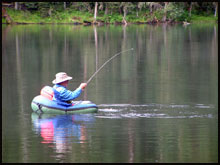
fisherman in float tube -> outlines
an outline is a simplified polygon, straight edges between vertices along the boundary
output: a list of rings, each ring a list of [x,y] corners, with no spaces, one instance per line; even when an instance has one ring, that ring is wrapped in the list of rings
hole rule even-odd
[[[40,92],[40,96],[36,96],[32,101],[31,105],[33,110],[37,112],[39,109],[42,113],[42,107],[55,109],[65,110],[66,112],[69,111],[69,106],[71,111],[78,108],[74,108],[75,104],[83,105],[82,104],[86,105],[87,106],[80,106],[80,110],[82,107],[85,108],[90,108],[90,110],[97,110],[97,106],[93,103],[89,101],[81,101],[80,104],[76,101],[75,103],[73,100],[80,96],[80,95],[85,88],[103,67],[116,57],[121,54],[128,51],[135,50],[132,48],[127,50],[119,52],[106,61],[86,82],[87,83],[81,83],[79,87],[74,91],[67,90],[67,86],[72,77],[68,76],[65,72],[60,72],[55,75],[56,79],[51,82],[55,84],[52,89],[50,86],[46,86],[42,88]],[[55,102],[48,102],[48,100],[53,101]],[[61,107],[58,105],[63,105]],[[48,99],[43,99],[46,98]]]
[[[41,95],[42,95],[50,99],[55,101],[59,104],[66,106],[74,105],[73,100],[78,97],[79,97],[81,93],[98,72],[103,68],[106,64],[117,56],[124,52],[130,51],[131,50],[135,50],[133,48],[123,51],[120,52],[116,54],[106,61],[94,74],[88,79],[86,83],[81,83],[79,87],[74,91],[71,91],[67,89],[67,86],[72,77],[68,76],[65,72],[60,72],[55,75],[56,79],[51,82],[56,85],[53,86],[53,91],[51,92],[49,88],[49,94],[45,86],[41,91]],[[89,101],[88,103],[90,103]]]
[[[65,103],[71,104],[73,100],[80,96],[81,92],[84,90],[87,85],[87,83],[81,83],[79,87],[76,90],[72,91],[68,90],[67,87],[70,79],[71,81],[72,77],[68,76],[65,72],[60,72],[55,75],[56,79],[51,82],[56,85],[53,86],[54,92],[54,94],[53,99],[61,104],[67,104]]]

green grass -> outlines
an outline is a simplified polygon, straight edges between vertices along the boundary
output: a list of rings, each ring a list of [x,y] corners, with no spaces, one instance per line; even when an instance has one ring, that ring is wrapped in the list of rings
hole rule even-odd
[[[189,20],[193,23],[204,23],[202,22],[210,23],[214,23],[218,21],[218,17],[210,16],[204,16],[196,15],[192,15],[191,18],[191,20]]]

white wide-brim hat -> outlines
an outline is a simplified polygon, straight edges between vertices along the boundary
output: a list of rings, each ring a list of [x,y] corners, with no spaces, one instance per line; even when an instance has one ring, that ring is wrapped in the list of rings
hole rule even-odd
[[[70,80],[73,78],[69,76],[64,72],[60,72],[56,74],[56,79],[52,81],[53,84],[57,84],[65,81]]]

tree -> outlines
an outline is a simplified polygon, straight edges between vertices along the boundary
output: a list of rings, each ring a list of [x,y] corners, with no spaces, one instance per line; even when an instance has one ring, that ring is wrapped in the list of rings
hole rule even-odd
[[[165,3],[164,10],[164,15],[162,21],[165,22],[166,21],[167,13],[167,7],[169,3],[170,2],[163,2]]]
[[[213,2],[215,9],[214,17],[215,16],[216,17],[218,10],[218,2]]]
[[[137,2],[136,7],[137,8],[136,11],[136,15],[138,18],[139,13],[138,15],[139,11],[141,11],[142,7],[147,3],[145,2]]]
[[[126,18],[125,20],[128,10],[128,8],[134,7],[133,6],[131,2],[121,2],[121,5],[118,7],[123,7],[123,21],[121,21],[125,24],[127,24]]]
[[[159,2],[147,2],[145,3],[149,6],[150,12],[151,13],[152,13],[154,8],[156,10],[163,7],[161,5]]]
[[[15,10],[18,10],[18,4],[19,6],[18,2],[15,2]]]
[[[73,2],[71,3],[73,7],[74,5],[78,10],[83,11],[87,10],[91,13],[93,13],[93,10],[92,10],[90,2]]]
[[[2,15],[6,20],[7,25],[8,24],[13,23],[13,21],[9,15],[7,13],[6,8],[2,7]]]
[[[104,2],[99,2],[98,5],[99,3],[99,8],[98,9],[103,11],[104,6]]]
[[[98,2],[95,2],[95,7],[94,16],[94,20],[96,23],[97,12]]]
[[[108,13],[108,2],[106,2],[105,5],[105,15],[109,14]]]
[[[193,6],[197,5],[197,2],[189,2],[189,9],[188,7],[189,13],[189,17],[191,17],[191,14]]]
[[[84,3],[87,9],[88,9],[91,14],[92,12],[92,10],[89,2],[83,2],[83,5]]]
[[[64,11],[66,8],[66,2],[64,2]]]
[[[190,2],[189,11],[189,17],[191,17],[191,12],[193,4],[193,2]]]
[[[120,9],[120,2],[105,2],[108,3],[108,8],[110,11],[111,16],[113,14],[111,13],[118,10],[119,7]]]

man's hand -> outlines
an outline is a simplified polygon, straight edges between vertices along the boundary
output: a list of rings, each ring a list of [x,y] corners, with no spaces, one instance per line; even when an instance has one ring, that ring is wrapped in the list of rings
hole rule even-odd
[[[87,85],[87,83],[81,83],[80,86],[80,87],[83,91]]]

